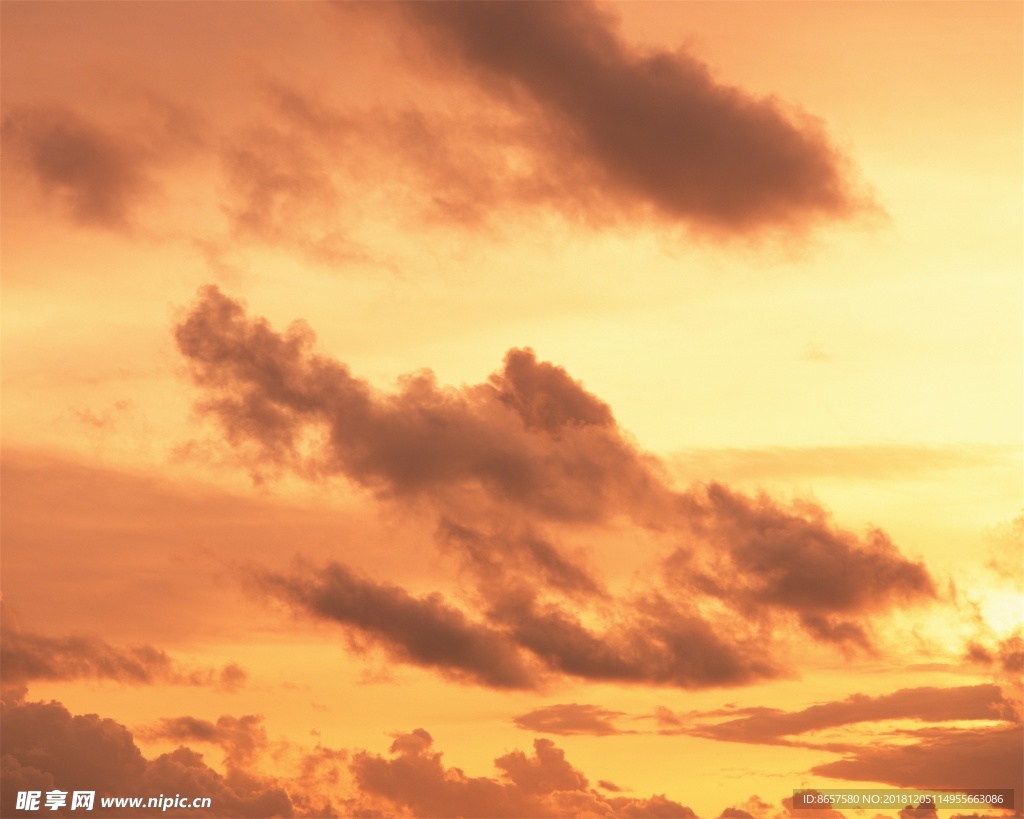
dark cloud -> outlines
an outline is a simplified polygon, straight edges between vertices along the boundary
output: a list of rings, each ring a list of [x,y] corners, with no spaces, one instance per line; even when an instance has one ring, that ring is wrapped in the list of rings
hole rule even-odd
[[[3,118],[2,131],[5,142],[23,152],[28,167],[43,191],[57,199],[74,220],[86,226],[119,229],[129,228],[136,204],[153,187],[145,166],[145,157],[132,142],[98,127],[67,109],[17,109]]]
[[[422,372],[404,379],[397,394],[381,395],[341,364],[313,353],[313,334],[296,324],[281,336],[263,320],[248,320],[240,304],[208,286],[192,311],[175,329],[178,346],[190,363],[196,382],[214,394],[202,407],[219,421],[232,443],[256,447],[261,463],[288,465],[321,475],[340,474],[386,495],[426,496],[451,502],[458,497],[478,499],[481,492],[551,519],[600,519],[665,493],[647,461],[622,438],[607,409],[556,366],[538,361],[531,350],[510,350],[503,369],[484,384],[456,390],[439,388],[431,372]],[[325,449],[303,460],[300,448],[303,433],[315,428],[325,434]]]
[[[439,670],[446,675],[471,679],[482,684],[500,688],[524,688],[533,686],[533,677],[515,645],[503,633],[483,624],[473,622],[436,593],[423,598],[414,597],[399,587],[380,584],[358,577],[339,564],[330,564],[311,576],[262,575],[261,582],[269,592],[318,617],[340,623],[380,645],[400,660]]]
[[[443,2],[404,4],[409,19],[436,43],[437,53],[482,80],[491,95],[546,119],[551,134],[540,150],[574,167],[581,157],[587,163],[590,179],[569,208],[615,199],[624,208],[652,212],[721,234],[747,232],[770,226],[792,226],[817,217],[843,217],[858,209],[860,202],[851,187],[846,164],[830,144],[818,121],[788,110],[772,99],[759,99],[715,80],[706,65],[682,51],[639,51],[623,41],[611,16],[593,3],[534,3],[498,2],[479,4]]]
[[[1021,676],[1024,672],[1024,636],[1018,632],[996,641],[996,645],[991,649],[977,642],[970,642],[965,653],[965,660],[989,666],[994,666],[997,670],[1007,674]]]
[[[735,718],[709,725],[685,728],[668,727],[665,731],[693,733],[713,739],[749,743],[780,744],[801,744],[787,738],[822,729],[864,722],[904,719],[913,719],[932,722],[970,720],[998,720],[1003,718],[1003,696],[998,686],[988,684],[953,688],[925,687],[899,690],[893,693],[876,697],[853,695],[845,700],[815,705],[794,713],[763,707],[737,710]]]
[[[385,800],[396,808],[423,817],[471,816],[475,817],[576,816],[584,815],[670,817],[695,817],[690,809],[663,796],[640,799],[625,797],[606,797],[590,789],[586,777],[566,760],[564,752],[548,740],[535,739],[533,755],[529,756],[518,750],[494,760],[501,774],[497,777],[470,777],[457,768],[444,768],[442,754],[432,749],[432,736],[421,728],[396,738],[391,747],[392,759],[362,752],[353,755],[351,769],[356,783],[364,794]]]
[[[217,719],[216,723],[188,716],[162,719],[158,725],[138,734],[147,739],[163,739],[178,742],[202,742],[216,745],[224,749],[225,763],[229,768],[248,767],[268,745],[263,718],[257,715],[247,715],[240,717],[224,715]]]
[[[184,747],[152,759],[145,759],[125,725],[94,715],[73,715],[59,703],[25,702],[3,703],[3,732],[0,743],[3,762],[2,813],[6,816],[15,815],[14,802],[18,790],[56,788],[69,792],[76,790],[95,791],[98,809],[100,796],[153,796],[164,794],[211,797],[212,809],[187,810],[189,816],[248,817],[295,816],[288,793],[265,780],[241,773],[220,774],[210,768],[196,752]],[[133,812],[133,816],[185,816],[185,811],[144,809]],[[81,813],[68,807],[46,815],[73,817]]]
[[[549,541],[531,532],[486,534],[472,528],[444,519],[439,530],[439,543],[458,554],[471,571],[477,575],[482,586],[487,589],[511,585],[516,582],[535,586],[539,576],[546,585],[569,595],[600,596],[606,594],[596,580],[584,569],[571,562]]]
[[[574,735],[578,734],[604,736],[634,732],[621,729],[616,726],[614,720],[626,716],[624,712],[610,710],[594,705],[570,703],[541,707],[515,717],[513,721],[518,727],[538,733],[565,735]]]
[[[677,584],[719,598],[746,615],[755,618],[760,611],[790,612],[811,636],[827,642],[845,642],[867,646],[869,642],[863,627],[849,618],[918,600],[935,599],[935,585],[923,564],[906,560],[882,531],[874,530],[864,540],[831,526],[822,509],[804,503],[796,510],[785,509],[765,495],[752,500],[718,484],[709,484],[701,494],[687,497],[688,523],[700,537],[719,548],[701,550],[699,554],[689,547],[680,548],[666,562],[666,572]]]
[[[211,669],[190,669],[155,647],[147,645],[125,647],[113,645],[97,637],[83,636],[50,637],[22,630],[8,607],[5,603],[0,609],[0,675],[6,687],[38,680],[106,679],[133,685],[173,685],[210,686],[233,691],[245,682],[247,672],[235,663],[228,664],[218,671]]]
[[[688,688],[745,684],[760,679],[775,677],[781,672],[763,653],[763,646],[733,643],[696,615],[662,598],[627,602],[620,607],[618,619],[599,631],[588,627],[575,615],[554,604],[540,604],[532,599],[506,600],[492,610],[492,618],[507,625],[517,643],[533,653],[550,668],[561,673],[593,680],[665,684]]]
[[[221,716],[215,722],[189,716],[167,719],[142,732],[146,739],[218,745],[225,753],[225,774],[213,770],[199,753],[184,745],[149,760],[141,753],[130,730],[116,721],[95,715],[73,715],[60,703],[12,701],[3,703],[3,733],[0,743],[2,782],[2,815],[14,815],[14,799],[19,790],[95,790],[97,800],[105,796],[153,796],[161,793],[211,797],[212,807],[207,810],[136,810],[132,816],[204,817],[381,816],[389,815],[503,817],[549,816],[694,817],[692,810],[660,794],[647,798],[601,795],[550,740],[536,739],[530,754],[515,749],[495,759],[496,776],[469,777],[459,769],[445,767],[429,733],[422,729],[395,736],[390,757],[320,747],[301,755],[297,776],[272,778],[254,772],[270,758],[279,763],[277,747],[269,745],[261,718]],[[68,806],[51,815],[75,816]],[[603,781],[598,786],[614,792],[622,789]]]
[[[619,603],[616,620],[599,630],[584,625],[578,616],[553,603],[541,603],[531,596],[508,595],[484,612],[485,622],[474,622],[437,593],[419,599],[400,588],[362,579],[343,566],[331,563],[311,573],[292,575],[265,573],[259,576],[263,590],[304,612],[344,625],[349,633],[383,649],[396,659],[436,670],[448,676],[498,688],[527,688],[539,685],[544,675],[552,673],[594,680],[663,684],[689,688],[741,684],[778,675],[780,670],[764,657],[759,644],[734,644],[695,615],[679,610],[664,600]]]
[[[1015,807],[1019,812],[1024,794],[1024,748],[1019,724],[1008,728],[984,730],[927,729],[913,732],[909,735],[915,742],[896,744],[878,743],[850,748],[843,759],[813,767],[812,773],[822,776],[856,781],[882,782],[896,787],[915,788],[1015,789]]]

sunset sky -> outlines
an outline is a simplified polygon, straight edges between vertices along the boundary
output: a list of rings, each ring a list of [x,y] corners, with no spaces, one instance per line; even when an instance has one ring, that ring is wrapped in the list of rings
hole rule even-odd
[[[630,2],[626,3],[4,2],[2,10],[2,773],[2,816],[82,815],[82,811],[16,811],[17,790],[91,790],[111,796],[211,796],[214,809],[161,816],[662,816],[782,819],[794,788],[1013,788],[1024,805],[1024,7],[1020,2]]]

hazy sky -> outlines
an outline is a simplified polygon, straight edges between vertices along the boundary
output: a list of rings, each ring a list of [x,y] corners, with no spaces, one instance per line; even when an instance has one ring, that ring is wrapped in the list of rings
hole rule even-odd
[[[87,789],[114,796],[212,796],[212,816],[616,816],[787,817],[795,787],[1014,787],[1021,807],[1024,547],[1024,6],[1017,2],[243,3],[7,2],[2,3],[3,815],[20,789]]]

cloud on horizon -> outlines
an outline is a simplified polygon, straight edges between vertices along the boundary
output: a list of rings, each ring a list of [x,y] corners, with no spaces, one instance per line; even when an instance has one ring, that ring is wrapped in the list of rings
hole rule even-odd
[[[950,688],[926,687],[901,689],[891,694],[873,697],[860,694],[853,695],[844,700],[815,705],[794,713],[765,707],[741,709],[731,712],[714,712],[714,715],[735,715],[730,719],[712,724],[695,724],[685,716],[676,718],[675,722],[688,727],[666,729],[663,733],[689,733],[717,740],[759,744],[807,745],[801,741],[788,739],[808,732],[865,722],[910,719],[931,722],[977,720],[1002,720],[1006,717],[1004,697],[998,685],[990,684]],[[671,720],[662,719],[663,724],[671,724]]]
[[[817,775],[847,780],[880,782],[903,788],[970,788],[1015,789],[1015,811],[1020,812],[1019,800],[1024,797],[1024,750],[1022,746],[1020,724],[996,730],[963,730],[928,728],[910,732],[903,738],[913,742],[890,743],[882,742],[847,749],[843,759],[815,766],[811,772]]]
[[[498,777],[470,777],[457,768],[445,768],[441,753],[433,750],[433,738],[424,729],[418,729],[410,733],[399,735],[391,745],[391,759],[365,752],[354,754],[351,767],[356,783],[363,792],[383,799],[415,816],[430,817],[466,816],[495,817],[609,815],[623,817],[676,817],[696,819],[691,809],[662,795],[645,798],[605,796],[590,788],[588,779],[568,762],[563,751],[546,739],[535,739],[533,754],[529,756],[517,750],[495,759],[494,763],[500,772]]]
[[[445,766],[430,734],[422,728],[395,735],[388,756],[361,750],[289,747],[298,762],[294,774],[283,772],[278,744],[269,742],[260,716],[220,716],[215,722],[190,716],[164,719],[152,727],[138,730],[137,735],[148,740],[213,744],[225,751],[225,773],[214,771],[197,752],[184,745],[149,760],[141,753],[130,730],[116,721],[93,714],[73,715],[60,703],[17,701],[3,703],[2,772],[3,814],[10,815],[17,790],[93,790],[99,796],[174,794],[210,796],[212,810],[187,810],[188,815],[225,817],[380,816],[409,813],[421,817],[510,817],[533,816],[570,817],[584,815],[695,818],[693,810],[662,795],[635,797],[614,795],[619,788],[602,780],[597,786],[614,794],[602,795],[551,740],[535,739],[531,754],[515,749],[493,760],[498,775],[472,777],[457,768]],[[184,816],[186,811],[137,810],[137,816]],[[270,759],[282,774],[271,777],[258,772]],[[66,806],[51,815],[75,816]]]
[[[190,810],[189,815],[249,818],[298,815],[291,797],[272,781],[230,769],[225,776],[210,768],[199,754],[184,746],[149,760],[143,756],[126,726],[95,714],[73,715],[59,702],[18,702],[3,702],[3,734],[0,740],[3,803],[0,807],[4,815],[15,815],[14,800],[18,790],[96,791],[97,800],[102,796],[149,796],[178,793],[212,798],[212,811]],[[144,809],[133,814],[139,816],[171,816],[158,809]],[[70,811],[70,805],[46,815],[75,817],[80,811]]]
[[[164,652],[150,645],[116,646],[98,637],[78,635],[53,637],[22,630],[6,602],[0,608],[0,678],[5,687],[18,687],[37,680],[57,681],[88,679],[105,679],[131,685],[166,685],[207,686],[231,692],[244,684],[247,676],[245,670],[235,663],[229,663],[219,670],[187,667]]]

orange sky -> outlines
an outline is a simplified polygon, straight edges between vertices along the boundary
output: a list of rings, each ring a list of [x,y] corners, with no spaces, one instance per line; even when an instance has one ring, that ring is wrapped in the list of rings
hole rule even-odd
[[[2,152],[3,816],[21,789],[94,789],[103,794],[212,796],[211,816],[618,816],[785,817],[795,787],[1003,787],[1024,800],[1021,717],[1024,656],[1024,278],[1024,13],[1019,3],[157,3],[2,3]]]

